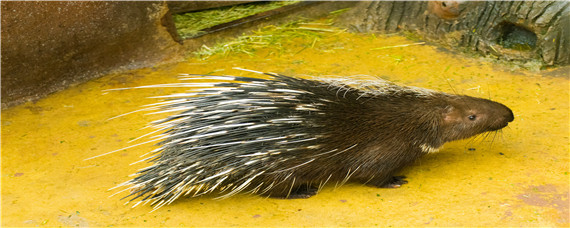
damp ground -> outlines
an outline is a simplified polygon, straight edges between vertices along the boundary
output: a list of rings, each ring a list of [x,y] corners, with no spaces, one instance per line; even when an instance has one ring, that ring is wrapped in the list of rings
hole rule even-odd
[[[289,42],[254,48],[246,52],[226,52],[200,58],[191,57],[182,62],[109,75],[54,94],[37,102],[24,104],[2,111],[1,127],[2,139],[2,226],[565,226],[569,226],[569,76],[554,77],[538,72],[509,68],[492,62],[467,57],[397,35],[367,35],[320,29],[321,37],[299,37]],[[514,122],[497,134],[449,143],[438,153],[427,155],[399,173],[408,177],[409,183],[398,189],[379,189],[356,183],[326,187],[317,195],[308,199],[284,200],[266,198],[254,195],[239,195],[223,200],[217,200],[212,196],[180,199],[151,213],[152,207],[144,205],[133,208],[120,199],[124,194],[108,197],[115,192],[107,190],[129,179],[129,175],[148,165],[144,163],[131,164],[156,146],[148,144],[122,150],[145,140],[130,141],[150,131],[145,124],[165,116],[138,112],[117,118],[110,118],[137,110],[143,105],[160,101],[150,97],[185,91],[180,88],[163,88],[108,91],[110,89],[179,82],[176,76],[182,73],[256,76],[252,73],[231,69],[235,67],[300,76],[339,77],[365,75],[378,77],[402,84],[491,99],[508,105],[515,114]],[[88,161],[84,159],[116,150],[120,151]]]

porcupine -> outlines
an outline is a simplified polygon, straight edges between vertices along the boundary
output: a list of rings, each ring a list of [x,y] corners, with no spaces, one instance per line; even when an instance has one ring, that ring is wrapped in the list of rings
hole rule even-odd
[[[181,80],[189,80],[193,82],[164,86],[195,87],[194,92],[169,95],[170,100],[155,104],[165,111],[179,113],[152,123],[162,130],[160,147],[147,159],[152,165],[139,171],[136,177],[118,186],[130,190],[129,201],[140,199],[136,205],[149,202],[157,208],[170,203],[181,196],[190,194],[194,196],[216,192],[223,198],[242,192],[248,192],[276,198],[307,198],[317,193],[327,182],[344,183],[349,180],[377,187],[397,187],[408,182],[401,176],[393,176],[396,172],[425,154],[437,151],[445,142],[468,138],[472,136],[501,129],[514,119],[512,111],[504,105],[490,100],[462,95],[449,94],[421,88],[402,86],[382,80],[326,79],[305,79],[264,72],[270,79],[230,76],[194,75],[190,74],[181,76]],[[219,82],[201,82],[202,78]]]

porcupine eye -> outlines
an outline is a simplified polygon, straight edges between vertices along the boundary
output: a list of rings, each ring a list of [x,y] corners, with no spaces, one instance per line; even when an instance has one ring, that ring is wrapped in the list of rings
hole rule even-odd
[[[476,119],[476,115],[469,115],[468,118],[469,120],[474,121]]]
[[[444,2],[443,2],[440,4],[444,7],[446,7],[446,3]]]

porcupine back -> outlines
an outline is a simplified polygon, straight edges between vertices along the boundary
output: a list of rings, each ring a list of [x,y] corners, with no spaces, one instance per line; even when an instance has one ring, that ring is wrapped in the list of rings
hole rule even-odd
[[[135,178],[120,185],[131,189],[130,200],[140,200],[145,203],[149,202],[157,208],[170,203],[182,195],[198,195],[215,192],[226,198],[242,191],[281,198],[304,198],[314,195],[327,181],[341,184],[350,179],[380,187],[390,187],[394,183],[406,183],[391,177],[397,170],[426,153],[435,151],[445,142],[469,137],[487,131],[495,131],[507,125],[512,119],[512,112],[504,105],[484,99],[447,94],[425,89],[401,86],[382,80],[367,81],[322,79],[310,80],[267,73],[272,79],[227,76],[187,75],[181,79],[195,82],[177,84],[178,86],[201,87],[197,92],[169,95],[170,100],[156,104],[168,111],[180,112],[154,124],[165,131],[160,146],[148,160],[153,164],[140,171]],[[463,123],[475,112],[482,121],[478,123]],[[195,81],[203,79],[221,81],[217,83]]]

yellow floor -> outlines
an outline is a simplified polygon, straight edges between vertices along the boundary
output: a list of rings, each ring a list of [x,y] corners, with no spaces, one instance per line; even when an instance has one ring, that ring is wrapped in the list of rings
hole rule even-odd
[[[435,46],[421,45],[371,50],[380,47],[415,43],[399,36],[386,37],[343,33],[320,40],[304,50],[302,41],[286,48],[290,51],[278,55],[262,49],[255,58],[245,55],[218,56],[206,61],[191,59],[185,62],[107,76],[54,94],[35,103],[29,103],[2,111],[2,226],[252,226],[558,226],[569,226],[569,81],[567,77],[548,77],[521,70],[510,70],[498,65],[440,51]],[[145,145],[120,151],[100,158],[86,161],[83,159],[136,144],[127,142],[145,133],[150,129],[141,129],[146,123],[160,117],[138,113],[110,120],[114,116],[137,110],[139,106],[157,101],[146,97],[171,93],[177,90],[143,89],[119,91],[103,91],[107,89],[176,82],[176,74],[183,73],[247,75],[231,68],[238,67],[293,75],[338,76],[361,74],[379,76],[399,83],[493,99],[510,107],[515,112],[515,121],[496,135],[446,144],[441,152],[427,156],[401,172],[410,182],[399,189],[379,189],[352,183],[340,187],[328,186],[319,194],[309,199],[289,200],[269,199],[253,195],[240,195],[224,200],[216,200],[211,196],[181,199],[152,213],[149,205],[132,208],[119,196],[109,197],[113,192],[106,190],[128,179],[130,175],[147,164],[128,165],[154,147]]]

